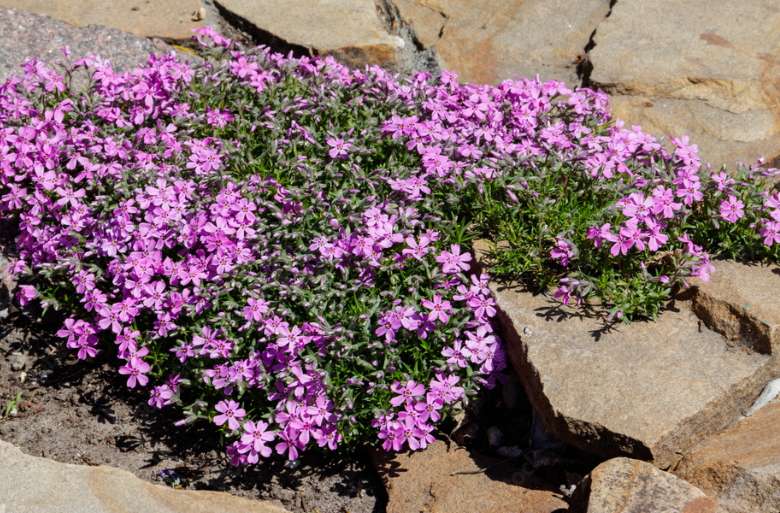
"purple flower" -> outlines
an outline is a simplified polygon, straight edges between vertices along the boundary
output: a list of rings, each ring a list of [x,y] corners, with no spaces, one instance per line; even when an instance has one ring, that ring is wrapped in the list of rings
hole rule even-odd
[[[459,245],[451,245],[451,252],[443,251],[435,258],[436,261],[443,264],[441,269],[446,273],[454,273],[469,270],[470,265],[466,263],[472,259],[471,255],[468,253],[460,254],[460,249]]]
[[[331,148],[328,153],[331,158],[347,158],[347,151],[351,148],[351,143],[346,142],[342,139],[333,137],[335,138],[326,138],[326,142]]]
[[[759,231],[761,237],[764,237],[764,244],[770,248],[774,243],[780,243],[780,222],[771,221],[765,220],[762,226]]]
[[[432,322],[438,319],[440,321],[445,324],[449,321],[449,317],[447,313],[452,307],[449,301],[442,301],[442,297],[436,293],[432,301],[425,299],[422,300],[422,305],[430,311],[428,315],[428,320]]]
[[[403,386],[398,382],[393,383],[391,390],[399,395],[390,400],[392,406],[396,407],[404,403],[412,403],[414,397],[422,396],[425,392],[425,386],[410,380]]]
[[[574,257],[575,253],[571,249],[568,243],[559,237],[557,240],[557,247],[550,252],[552,259],[560,259],[560,264],[565,267],[568,265],[570,258]]]
[[[125,365],[119,368],[118,372],[123,375],[128,375],[127,387],[131,388],[135,388],[136,384],[137,383],[144,387],[148,382],[148,377],[143,374],[147,373],[151,369],[150,365],[139,358],[129,359]]]
[[[266,446],[266,443],[273,441],[276,435],[272,432],[268,431],[268,423],[261,421],[256,422],[249,420],[242,425],[244,432],[240,439],[241,444],[238,451],[242,453],[250,452],[246,460],[250,463],[257,463],[259,460],[258,455],[265,457],[269,457],[272,453],[271,448]]]
[[[401,328],[402,324],[395,312],[389,311],[381,315],[379,321],[379,327],[374,331],[377,336],[384,336],[387,342],[394,340],[396,332]]]
[[[730,222],[733,223],[744,216],[744,203],[733,195],[729,195],[727,201],[721,200],[720,209],[720,214],[721,218]]]
[[[216,404],[215,409],[221,414],[214,417],[213,421],[217,426],[221,426],[227,422],[229,429],[236,430],[240,428],[240,422],[246,414],[245,410],[240,408],[237,402],[230,400],[223,400]]]

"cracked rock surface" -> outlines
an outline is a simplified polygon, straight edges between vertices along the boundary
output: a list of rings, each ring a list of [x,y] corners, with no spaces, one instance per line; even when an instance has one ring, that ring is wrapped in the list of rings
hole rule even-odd
[[[151,2],[139,0],[0,0],[0,5],[13,8],[24,9],[30,12],[50,16],[77,27],[85,27],[89,25],[101,25],[125,31],[140,37],[158,37],[168,40],[189,41],[192,36],[191,29],[205,26],[214,21],[207,18],[200,18],[197,14],[201,7],[200,0],[155,0]]]
[[[624,513],[631,512],[654,513],[724,513],[722,509],[702,492],[694,486],[672,475],[658,470],[647,463],[626,458],[615,458],[600,465],[583,480],[574,493],[568,513]]]
[[[386,487],[389,498],[387,513],[403,513],[423,511],[433,513],[502,513],[508,511],[521,511],[525,513],[551,513],[565,509],[567,505],[563,500],[561,494],[548,483],[512,463],[474,453],[453,444],[437,441],[424,451],[397,453],[374,452],[374,463]]]
[[[715,436],[685,455],[676,470],[676,475],[697,486],[729,513],[774,513],[780,510],[780,432],[777,428],[780,424],[780,401],[776,400],[749,417],[739,422],[720,435]]]
[[[26,455],[11,444],[0,441],[0,509],[9,513],[68,513],[80,511],[107,513],[122,511],[142,511],[146,513],[203,513],[215,511],[226,513],[286,513],[286,509],[269,503],[238,498],[222,492],[177,490],[144,482],[127,471],[105,466],[86,466],[65,464],[46,459]]]
[[[707,0],[693,0],[683,3],[670,0],[647,2],[640,0],[617,0],[611,15],[598,26],[594,39],[595,46],[589,56],[593,66],[589,86],[601,88],[610,95],[614,114],[629,125],[641,125],[644,130],[655,135],[687,135],[698,145],[703,162],[710,161],[717,169],[722,163],[733,169],[736,160],[751,163],[762,156],[770,160],[780,154],[780,11],[773,0],[748,0],[741,2],[711,2]]]
[[[543,81],[554,79],[572,84],[578,83],[577,64],[582,61],[592,33],[609,11],[610,0],[587,0],[576,2],[564,0],[491,0],[484,1],[440,0],[393,0],[399,11],[403,22],[412,26],[423,47],[432,46],[436,48],[438,60],[441,68],[457,72],[459,81],[495,85],[514,76],[532,77],[538,74]]]
[[[291,49],[297,53],[320,55],[331,55],[341,62],[354,67],[377,64],[381,66],[395,61],[401,43],[399,39],[387,33],[379,20],[373,0],[341,0],[337,2],[325,0],[217,0],[218,7],[248,24],[256,38],[282,50]]]
[[[490,284],[498,307],[507,352],[533,406],[541,415],[545,425],[561,440],[581,449],[606,458],[623,456],[650,461],[659,468],[669,468],[680,451],[686,451],[708,436],[721,432],[737,420],[742,411],[749,407],[767,382],[778,375],[778,358],[755,352],[749,353],[730,346],[722,335],[708,329],[686,302],[678,301],[652,322],[636,322],[606,327],[601,320],[584,309],[569,308],[540,294],[535,296],[516,284]],[[489,263],[482,259],[480,265],[489,270]]]

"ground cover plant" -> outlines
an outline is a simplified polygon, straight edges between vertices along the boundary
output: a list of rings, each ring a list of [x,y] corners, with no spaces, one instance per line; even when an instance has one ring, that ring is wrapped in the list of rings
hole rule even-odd
[[[354,71],[330,59],[284,57],[263,47],[245,51],[206,28],[197,35],[208,58],[196,66],[170,56],[154,57],[132,73],[114,74],[109,63],[91,56],[50,68],[39,59],[25,62],[22,75],[0,86],[0,174],[3,216],[19,221],[18,257],[10,269],[20,281],[19,302],[40,301],[46,316],[53,310],[67,317],[59,334],[82,360],[115,346],[128,387],[149,387],[151,405],[161,408],[174,404],[184,412],[180,425],[202,418],[220,426],[233,464],[253,464],[275,452],[294,460],[307,448],[348,449],[367,441],[391,450],[426,448],[437,423],[457,411],[483,387],[494,387],[507,363],[491,322],[496,313],[486,275],[474,273],[471,243],[478,237],[505,243],[495,251],[496,273],[524,279],[533,287],[550,290],[565,303],[599,304],[607,320],[655,316],[672,290],[691,275],[706,279],[712,270],[711,253],[777,259],[780,198],[768,188],[775,171],[742,166],[734,176],[701,167],[695,146],[681,136],[670,154],[654,138],[611,119],[605,94],[534,79],[507,80],[498,86],[458,84],[455,73],[398,78],[376,66]],[[84,91],[71,86],[78,73],[90,78]]]

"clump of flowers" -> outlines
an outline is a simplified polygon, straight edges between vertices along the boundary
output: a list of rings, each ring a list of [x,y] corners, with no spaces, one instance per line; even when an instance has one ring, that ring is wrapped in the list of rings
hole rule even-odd
[[[154,57],[132,73],[114,74],[109,63],[94,55],[62,64],[62,76],[37,59],[24,63],[24,74],[0,85],[0,196],[3,215],[19,221],[18,256],[10,271],[24,283],[17,295],[22,305],[35,300],[68,316],[58,334],[83,359],[96,357],[100,348],[113,343],[128,387],[149,387],[151,406],[178,405],[185,414],[179,425],[204,418],[223,430],[233,464],[252,464],[275,453],[294,459],[313,446],[333,451],[368,440],[390,450],[425,449],[437,424],[460,409],[482,388],[496,386],[507,360],[491,321],[497,313],[486,275],[474,273],[471,241],[480,236],[504,242],[495,271],[525,278],[540,288],[555,284],[560,301],[600,299],[613,319],[655,314],[675,283],[712,272],[709,250],[716,241],[727,252],[777,257],[780,198],[765,192],[760,179],[774,175],[752,166],[733,177],[701,171],[695,147],[682,137],[671,155],[640,129],[626,130],[611,120],[605,94],[527,79],[508,80],[497,86],[459,84],[448,71],[436,79],[422,72],[403,80],[376,66],[354,71],[330,59],[284,57],[261,47],[247,52],[207,28],[197,35],[208,57],[196,66],[170,56]],[[70,85],[77,72],[89,76],[87,89],[76,92]]]
[[[199,34],[211,57],[196,67],[170,56],[156,57],[132,73],[114,74],[109,63],[94,56],[63,64],[63,77],[35,59],[24,64],[24,76],[10,79],[1,89],[0,137],[4,216],[19,218],[18,255],[11,271],[24,282],[18,296],[22,302],[36,300],[69,315],[58,335],[83,359],[97,357],[100,346],[114,342],[128,388],[150,387],[152,407],[178,404],[185,413],[180,425],[200,418],[212,421],[231,440],[227,451],[235,464],[253,463],[276,452],[294,460],[311,445],[334,450],[372,439],[394,450],[425,448],[437,422],[461,408],[482,387],[493,387],[507,364],[490,322],[495,311],[474,302],[488,299],[487,276],[469,275],[471,255],[443,236],[454,227],[428,195],[448,185],[421,181],[412,194],[393,185],[415,162],[406,148],[384,137],[382,120],[412,112],[425,83],[416,79],[410,87],[378,68],[354,72],[330,59],[290,59],[261,48],[246,53],[207,29]],[[47,83],[70,84],[74,74],[86,71],[91,78],[88,90],[78,93],[66,87],[47,88]]]

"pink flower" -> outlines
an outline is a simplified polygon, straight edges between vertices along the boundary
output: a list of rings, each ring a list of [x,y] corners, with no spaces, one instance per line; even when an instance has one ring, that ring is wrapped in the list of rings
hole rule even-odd
[[[326,142],[331,148],[328,153],[331,158],[347,158],[347,151],[351,148],[351,143],[346,142],[342,139],[338,138],[327,138]]]
[[[452,307],[449,301],[442,301],[441,295],[435,294],[433,302],[426,299],[422,300],[423,306],[430,310],[428,316],[428,320],[432,322],[438,319],[444,324],[448,323],[449,317],[447,313]]]
[[[241,409],[239,403],[231,400],[224,400],[219,402],[218,402],[215,408],[221,414],[214,417],[213,421],[217,426],[221,426],[227,422],[229,429],[236,430],[240,428],[239,421],[243,420],[246,413],[245,409]]]
[[[764,237],[764,244],[770,247],[776,242],[780,244],[780,222],[771,221],[765,220],[765,221],[759,232],[760,236]]]
[[[567,306],[571,298],[571,292],[566,285],[560,285],[558,290],[554,294],[554,298],[560,298],[562,303]]]
[[[266,446],[265,444],[274,440],[275,436],[273,432],[267,431],[268,423],[259,420],[256,424],[253,420],[248,420],[242,425],[244,432],[240,440],[241,444],[238,450],[242,453],[250,452],[247,459],[248,463],[257,463],[259,460],[258,455],[265,457],[269,457],[272,453],[271,448]]]
[[[560,264],[564,267],[568,265],[570,258],[574,257],[575,253],[571,250],[569,244],[559,237],[557,240],[557,247],[551,251],[550,255],[554,259],[560,259]]]
[[[728,200],[726,201],[721,200],[720,211],[721,218],[730,222],[733,223],[744,216],[744,203],[733,195],[729,195]]]
[[[589,239],[594,238],[594,247],[600,247],[602,244],[602,238],[615,242],[616,238],[610,231],[611,225],[610,223],[607,223],[598,228],[595,226],[590,226],[586,238]]]
[[[320,432],[314,434],[314,437],[319,447],[323,447],[327,445],[330,450],[336,450],[339,442],[343,439],[334,426],[329,424],[322,427]]]
[[[468,302],[468,306],[473,309],[477,318],[481,318],[485,316],[490,317],[495,316],[497,312],[494,306],[496,302],[490,297],[485,297],[480,294],[471,298]]]
[[[415,381],[409,380],[404,387],[399,382],[395,382],[391,387],[392,391],[399,395],[390,400],[392,406],[397,407],[404,403],[413,404],[413,398],[421,396],[425,394],[425,386],[421,384],[417,384]]]
[[[455,273],[462,270],[465,271],[469,270],[470,265],[466,263],[472,259],[471,255],[468,253],[460,254],[460,249],[459,245],[451,245],[451,252],[443,251],[437,256],[435,258],[436,261],[443,264],[441,269],[446,273]]]
[[[19,301],[22,306],[26,305],[33,299],[37,297],[37,292],[34,286],[28,285],[23,285],[18,288],[21,289],[17,293],[17,297]]]
[[[374,333],[378,336],[385,336],[386,341],[391,341],[395,339],[395,335],[402,325],[395,312],[390,311],[380,315],[379,326]]]
[[[148,372],[151,368],[149,364],[140,359],[137,358],[128,360],[127,364],[119,368],[118,372],[123,375],[129,375],[127,386],[130,388],[134,388],[137,383],[144,387],[148,383],[148,379],[144,374]]]

